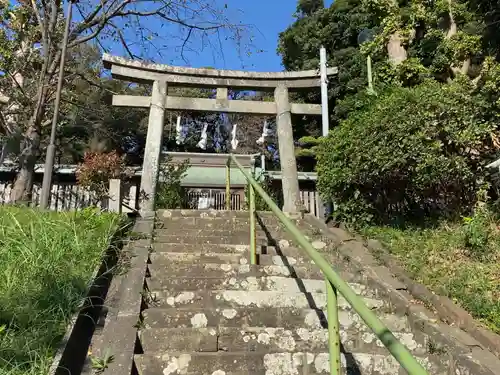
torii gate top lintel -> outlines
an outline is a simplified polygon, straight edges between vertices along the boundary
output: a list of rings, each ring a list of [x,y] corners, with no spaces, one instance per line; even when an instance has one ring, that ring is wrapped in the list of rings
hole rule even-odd
[[[296,89],[316,87],[320,86],[320,75],[319,70],[289,71],[283,72],[257,72],[200,68],[182,67],[163,64],[149,63],[138,60],[133,60],[104,53],[103,58],[104,67],[111,70],[113,77],[134,82],[143,82],[166,81],[172,86],[207,87],[233,87],[243,89],[273,90],[278,86],[284,86],[290,89]],[[337,67],[327,68],[327,75],[332,76],[338,73]]]

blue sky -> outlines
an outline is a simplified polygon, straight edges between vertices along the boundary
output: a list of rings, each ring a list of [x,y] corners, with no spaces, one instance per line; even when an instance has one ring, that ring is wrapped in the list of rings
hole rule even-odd
[[[181,66],[204,67],[208,66],[220,69],[231,69],[257,71],[279,71],[283,70],[280,57],[276,52],[278,37],[279,33],[285,30],[294,20],[293,14],[296,10],[297,0],[215,0],[222,9],[227,4],[225,14],[233,21],[238,20],[245,24],[254,25],[253,33],[255,50],[262,50],[262,52],[254,53],[249,56],[244,53],[239,55],[233,42],[222,42],[222,48],[195,48],[196,52],[186,54],[187,62],[180,58],[178,52],[165,50],[162,57],[154,56],[155,62]],[[164,35],[170,34],[173,41],[176,37],[176,26],[166,26],[157,21],[148,24],[150,30],[159,32]],[[113,44],[111,54],[125,55],[123,48],[118,44]],[[136,30],[129,29],[125,31],[132,38],[138,35]],[[333,0],[325,0],[325,6],[329,6]],[[222,49],[223,55],[216,53]]]
[[[265,52],[252,54],[251,56],[246,56],[239,57],[235,50],[229,45],[224,52],[224,60],[214,61],[209,51],[200,56],[200,60],[193,61],[193,64],[200,65],[216,65],[215,68],[236,69],[241,69],[261,71],[277,71],[282,70],[281,61],[280,57],[276,53],[278,34],[283,31],[294,21],[293,14],[296,8],[297,0],[237,0],[238,4],[238,8],[242,11],[240,18],[243,23],[251,24],[255,25],[255,46]]]
[[[240,58],[234,49],[230,44],[224,52],[224,59],[214,59],[211,52],[207,51],[201,55],[195,61],[190,61],[192,66],[196,67],[207,66],[211,66],[221,69],[241,69],[257,71],[282,71],[281,59],[276,52],[278,37],[279,33],[285,30],[288,26],[294,22],[293,14],[296,10],[297,0],[221,0],[221,2],[228,3],[229,7],[236,6],[241,12],[239,16],[243,23],[255,25],[255,46],[259,49],[265,50],[263,52]],[[325,0],[325,6],[330,6],[333,0]],[[186,65],[181,61],[177,61],[175,65]]]

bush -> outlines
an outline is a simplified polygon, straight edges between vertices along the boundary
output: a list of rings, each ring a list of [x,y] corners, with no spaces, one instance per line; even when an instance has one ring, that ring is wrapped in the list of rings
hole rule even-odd
[[[282,200],[278,191],[273,187],[271,179],[263,172],[258,174],[254,171],[253,178],[260,183],[259,184],[263,189],[272,199],[277,205],[281,208],[283,204]],[[259,194],[255,191],[255,207],[256,211],[271,211],[268,205]],[[248,205],[250,200],[250,192],[247,184],[245,187],[245,208],[248,209]]]
[[[184,208],[186,205],[187,196],[184,188],[181,183],[183,178],[184,178],[189,167],[189,160],[186,160],[177,166],[173,164],[170,156],[167,156],[166,160],[160,167],[160,178],[157,186],[156,201],[156,209],[175,209]]]
[[[97,194],[96,195],[98,200],[106,196],[107,196],[109,188],[109,180],[116,178],[125,178],[129,172],[126,167],[124,156],[120,156],[115,150],[111,152],[85,152],[83,163],[78,166],[76,173],[78,184],[87,188]]]
[[[496,128],[490,105],[481,95],[474,93],[468,80],[457,79],[453,84],[443,85],[430,80],[414,88],[394,87],[381,94],[377,101],[353,114],[330,133],[326,140],[319,145],[317,152],[318,189],[323,196],[332,198],[336,204],[335,219],[356,224],[373,221],[382,223],[420,220],[424,217],[432,217],[470,212],[474,204],[477,187],[477,173],[486,160],[490,160],[496,150],[492,141],[492,134]]]

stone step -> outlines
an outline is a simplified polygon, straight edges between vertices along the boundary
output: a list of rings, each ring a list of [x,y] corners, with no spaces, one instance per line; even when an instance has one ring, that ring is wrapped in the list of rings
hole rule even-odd
[[[234,277],[204,278],[198,277],[172,278],[167,275],[161,276],[154,275],[147,279],[147,284],[150,290],[160,291],[172,293],[176,292],[206,290],[211,290],[246,291],[250,292],[265,291],[270,291],[292,293],[299,293],[303,292],[315,294],[322,293],[326,293],[326,284],[324,279],[299,279],[288,277],[273,276],[255,277]],[[373,297],[372,291],[364,285],[352,283],[350,285],[354,292],[359,295]]]
[[[328,351],[328,330],[324,328],[317,329],[300,327],[292,329],[263,327],[249,327],[245,328],[237,327],[209,327],[207,328],[174,328],[146,329],[139,332],[141,346],[145,353],[151,354],[156,353],[160,354],[173,351],[190,352],[215,352],[219,351],[230,352],[291,352],[296,351],[321,352]],[[383,354],[387,353],[386,349],[373,333],[366,331],[361,334],[356,327],[344,327],[340,332],[340,336],[343,347],[347,351]],[[402,342],[415,355],[425,355],[425,347],[415,341],[412,333],[393,332],[396,338]]]
[[[150,275],[161,277],[165,274],[168,277],[189,277],[194,274],[200,277],[221,277],[222,275],[243,276],[283,276],[297,278],[323,279],[323,274],[315,264],[310,261],[307,263],[297,263],[295,258],[285,260],[281,257],[262,256],[258,255],[257,258],[263,257],[260,265],[250,265],[248,253],[244,254],[204,253],[151,253],[150,258],[153,263],[149,265]],[[336,269],[337,273],[347,282],[353,282],[357,283],[366,281],[364,276],[358,272],[352,272]]]
[[[221,230],[234,229],[241,229],[248,228],[250,223],[250,217],[242,218],[235,218],[213,217],[209,218],[193,217],[187,217],[185,218],[157,219],[155,223],[155,229],[189,229],[193,230],[200,229],[217,229]],[[277,231],[280,230],[284,230],[282,226],[277,219],[270,218],[256,219],[256,229],[264,229]]]
[[[228,264],[245,265],[249,263],[249,255],[246,253],[208,253],[199,254],[201,253],[161,252],[157,253],[153,251],[150,256],[152,267],[160,267],[161,265],[172,264],[200,265],[209,264]]]
[[[162,243],[153,243],[152,248],[152,253],[157,254],[159,258],[168,256],[160,254],[172,254],[176,253],[183,254],[192,254],[189,258],[191,260],[198,256],[202,256],[208,254],[212,256],[216,254],[224,254],[243,255],[249,258],[250,249],[249,245],[219,244],[194,244]],[[287,248],[281,251],[277,251],[273,246],[258,245],[256,249],[260,265],[305,265],[314,264],[303,249],[292,247]],[[341,261],[335,253],[320,252],[323,257],[333,265],[337,264]]]
[[[244,235],[226,236],[202,236],[204,237],[196,236],[186,236],[173,234],[171,235],[162,235],[154,237],[154,243],[191,244],[222,244],[245,245],[249,245],[250,239],[249,233],[245,233]],[[276,243],[272,240],[268,239],[264,237],[256,237],[257,245],[267,245]]]
[[[174,217],[170,218],[156,217],[155,224],[157,228],[173,226],[178,226],[182,224],[192,227],[202,228],[206,225],[213,225],[217,224],[222,225],[229,225],[231,224],[239,226],[248,226],[250,222],[250,217],[248,215],[241,217],[215,217],[211,216],[207,217]],[[263,217],[256,217],[256,223],[257,227],[264,225],[267,227],[283,228],[281,224],[277,218],[265,216]],[[299,224],[299,221],[293,221],[298,224]]]
[[[266,308],[273,307],[275,308],[322,309],[326,308],[326,293],[301,293],[269,291],[253,291],[251,292],[239,290],[214,290],[170,292],[150,289],[146,297],[147,307],[167,307],[216,308],[224,309],[229,308],[252,307]],[[382,300],[366,297],[362,297],[365,304],[372,310],[391,311],[391,306]],[[342,296],[339,296],[338,301],[339,309],[350,310],[353,309]]]
[[[242,220],[236,221],[222,221],[218,219],[199,219],[195,222],[192,221],[193,218],[176,221],[157,221],[154,228],[156,231],[163,230],[175,232],[182,231],[210,230],[229,231],[248,231],[250,227],[250,222]],[[277,223],[262,222],[262,225],[256,222],[256,230],[258,231],[274,233],[289,233]],[[307,236],[306,232],[303,233]]]
[[[208,218],[217,217],[231,218],[235,217],[240,218],[245,218],[249,216],[249,212],[242,210],[215,210],[211,209],[205,210],[195,210],[173,209],[161,209],[157,211],[157,218],[165,218],[188,217],[210,217]],[[271,212],[259,211],[258,214],[263,217],[274,217],[274,214]]]
[[[314,261],[309,258],[305,252],[298,249],[296,256],[287,256],[260,254],[258,256],[258,264],[262,266],[274,265],[285,266],[294,266],[301,265],[299,266],[314,265]],[[335,266],[336,257],[331,255],[325,254],[321,255],[328,261],[331,266]]]
[[[243,276],[247,277],[278,276],[294,277],[299,278],[324,279],[323,275],[319,269],[313,264],[308,264],[305,266],[296,266],[292,267],[272,265],[263,266],[246,264],[244,265],[232,263],[195,263],[177,262],[173,263],[169,257],[159,257],[154,253],[154,262],[148,266],[151,276],[174,278],[179,277],[190,277],[219,278],[222,276],[233,277]]]
[[[308,352],[292,352],[270,353],[246,352],[185,353],[170,353],[159,356],[149,355],[136,355],[134,359],[139,375],[228,375],[293,375],[306,374],[310,375],[323,374],[330,374],[329,361],[329,352],[315,353]],[[344,370],[345,375],[401,375],[406,373],[392,356],[388,355],[361,353],[351,353],[341,353],[341,366]],[[432,375],[449,375],[447,361],[443,360],[442,366],[437,367],[425,360],[421,360]]]
[[[293,245],[293,244],[286,240],[278,240],[276,245],[278,245],[277,247],[272,245],[263,246],[259,247],[258,252],[263,255],[281,255],[295,257],[300,256],[307,257],[307,253],[305,251],[302,247]],[[316,249],[322,256],[335,254],[335,250],[333,247],[329,248],[328,245],[323,242],[319,241],[311,241],[312,244],[314,244]]]
[[[191,244],[165,243],[153,243],[152,246],[153,251],[157,253],[168,252],[195,253],[201,255],[205,253],[249,253],[250,249],[250,245],[218,244],[196,244],[196,247]],[[263,245],[259,245],[257,248],[257,253],[261,256],[277,256],[284,255],[292,258],[296,258],[294,262],[296,263],[297,259],[302,259],[305,261],[309,262],[307,254],[302,248],[294,247],[289,247],[278,250],[275,246]],[[326,251],[319,251],[323,257],[334,260],[338,260],[337,255],[333,251],[324,250]]]
[[[249,252],[250,246],[248,245],[217,244],[198,244],[194,246],[191,244],[165,243],[153,243],[152,248],[155,253],[169,252],[172,253],[178,252],[179,253],[190,253],[202,255],[206,253],[228,253],[241,254]],[[261,246],[260,248],[265,248],[265,246]]]
[[[185,307],[187,308],[152,308],[144,310],[142,314],[144,327],[148,329],[163,328],[189,328],[220,327],[263,327],[293,329],[302,328],[317,329],[326,328],[326,311],[310,309],[282,308],[263,308],[247,307],[223,309],[217,308],[207,309],[203,307],[199,308]],[[339,310],[339,323],[341,328],[353,328],[361,332],[370,332],[370,329],[366,326],[357,313],[351,310]],[[406,317],[388,313],[380,313],[379,318],[392,332],[411,332],[409,324]]]
[[[219,228],[215,229],[211,228],[196,229],[186,228],[164,228],[155,230],[155,236],[158,237],[170,236],[174,235],[186,237],[193,237],[197,236],[204,237],[250,237],[250,229],[248,225],[240,228],[229,229]],[[279,241],[279,240],[284,239],[291,241],[291,235],[284,231],[265,231],[261,229],[256,229],[256,237],[267,238]]]

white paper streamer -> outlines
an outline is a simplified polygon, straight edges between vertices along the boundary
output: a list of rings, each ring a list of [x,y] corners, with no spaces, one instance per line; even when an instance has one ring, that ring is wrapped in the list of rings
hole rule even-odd
[[[197,147],[202,149],[205,150],[207,146],[207,133],[208,125],[209,124],[205,123],[202,131],[201,138],[197,145]]]
[[[176,133],[176,141],[177,145],[178,145],[182,144],[185,140],[185,136],[183,133],[183,128],[181,124],[181,116],[177,116]]]
[[[232,137],[231,144],[233,150],[236,150],[237,147],[239,142],[236,138],[237,126],[237,124],[234,124],[231,133]]]
[[[266,119],[264,122],[263,129],[261,136],[257,139],[256,143],[260,145],[264,144],[265,140],[265,138],[269,136],[270,134],[270,129],[268,128],[268,124]]]

